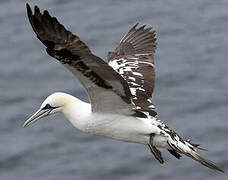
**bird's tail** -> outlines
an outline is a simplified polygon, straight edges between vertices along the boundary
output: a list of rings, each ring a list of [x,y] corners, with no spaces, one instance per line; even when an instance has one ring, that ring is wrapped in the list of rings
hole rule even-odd
[[[186,141],[178,137],[179,138],[171,139],[167,141],[171,149],[171,150],[168,151],[172,151],[176,153],[176,154],[180,153],[192,158],[193,159],[197,161],[203,165],[214,170],[216,170],[224,173],[224,171],[218,167],[217,167],[215,163],[211,161],[204,158],[196,152],[197,149],[204,150],[206,149],[200,148],[198,144],[194,144],[192,143],[188,140]]]

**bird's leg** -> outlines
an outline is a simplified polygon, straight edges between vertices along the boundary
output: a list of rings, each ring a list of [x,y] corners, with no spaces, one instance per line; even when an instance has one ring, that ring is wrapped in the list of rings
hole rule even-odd
[[[155,158],[156,159],[162,164],[164,163],[164,160],[163,160],[161,152],[153,145],[153,140],[154,134],[152,134],[154,133],[150,134],[150,137],[148,145],[151,151]]]

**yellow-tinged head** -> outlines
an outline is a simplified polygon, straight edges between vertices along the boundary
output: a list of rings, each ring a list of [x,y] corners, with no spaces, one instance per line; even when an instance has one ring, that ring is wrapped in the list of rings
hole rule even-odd
[[[41,105],[38,111],[33,115],[24,123],[23,127],[25,127],[33,123],[38,120],[51,114],[58,113],[56,112],[61,112],[70,104],[78,100],[74,97],[68,94],[60,92],[56,92],[47,97]]]

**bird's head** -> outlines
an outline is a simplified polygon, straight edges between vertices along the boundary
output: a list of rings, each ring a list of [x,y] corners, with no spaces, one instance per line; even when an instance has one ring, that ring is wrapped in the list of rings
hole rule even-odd
[[[67,104],[69,102],[66,100],[70,99],[66,97],[70,96],[70,95],[63,93],[57,92],[59,93],[54,93],[47,97],[41,105],[37,112],[36,112],[24,123],[23,127],[26,127],[31,124],[38,120],[51,114],[58,113],[56,112],[61,112]]]

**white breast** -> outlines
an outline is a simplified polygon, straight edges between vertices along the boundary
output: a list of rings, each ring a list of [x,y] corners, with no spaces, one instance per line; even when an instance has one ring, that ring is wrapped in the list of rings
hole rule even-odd
[[[128,116],[109,114],[93,114],[89,119],[87,128],[85,130],[89,133],[96,135],[114,139],[123,141],[139,143],[143,144],[147,144],[149,139],[148,133],[149,135],[151,131],[151,128],[147,126],[144,122],[134,117]]]

